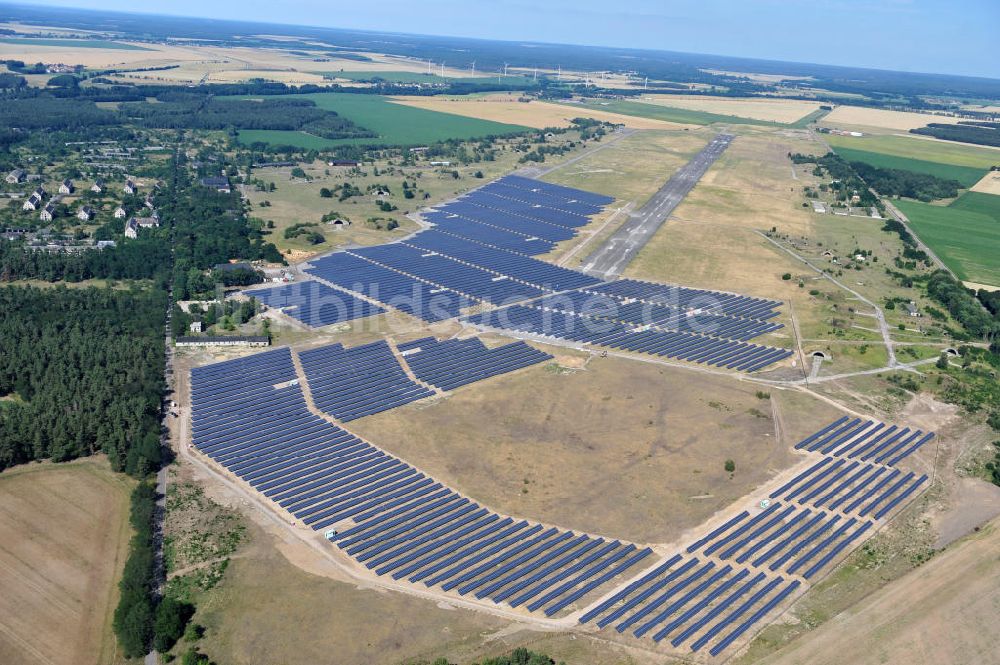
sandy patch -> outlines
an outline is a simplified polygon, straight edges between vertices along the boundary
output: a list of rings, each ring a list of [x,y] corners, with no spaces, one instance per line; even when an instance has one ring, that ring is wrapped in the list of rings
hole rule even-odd
[[[499,99],[495,97],[455,99],[445,99],[422,97],[396,97],[396,101],[410,106],[470,117],[537,128],[560,126],[569,126],[573,118],[586,117],[639,129],[672,129],[693,128],[694,126],[636,117],[607,112],[581,108],[575,109],[569,106],[536,101],[527,102],[519,102],[511,98]]]
[[[957,124],[960,119],[956,117],[858,107],[845,105],[837,107],[823,119],[823,124],[840,125],[852,125],[901,131],[905,131],[926,126],[930,123],[940,123]]]
[[[800,100],[752,98],[732,99],[709,96],[665,95],[648,95],[641,98],[643,102],[659,104],[669,107],[727,115],[731,115],[771,122],[792,123],[819,109],[820,103]]]

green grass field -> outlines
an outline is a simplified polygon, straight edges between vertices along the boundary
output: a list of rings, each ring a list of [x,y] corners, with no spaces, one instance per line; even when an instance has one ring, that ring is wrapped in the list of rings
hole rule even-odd
[[[848,162],[859,161],[878,168],[897,169],[920,173],[929,174],[940,178],[957,180],[965,187],[970,187],[980,180],[985,173],[987,169],[934,162],[843,147],[837,147],[836,152]]]
[[[900,200],[895,203],[909,220],[912,228],[918,235],[960,279],[1000,287],[1000,220],[982,212],[984,204],[973,199],[972,203],[967,203],[971,208],[937,206],[909,200]]]
[[[980,192],[970,192],[965,193],[953,201],[949,206],[950,208],[962,210],[986,215],[992,217],[1000,225],[1000,195],[989,194]]]
[[[378,134],[377,139],[326,139],[297,131],[245,130],[240,132],[240,140],[244,143],[260,141],[281,145],[320,149],[343,145],[421,145],[451,139],[466,139],[491,135],[507,135],[527,131],[526,127],[483,120],[411,107],[395,103],[383,96],[342,93],[315,93],[297,97],[313,100],[318,107],[335,112]]]
[[[850,137],[824,134],[823,138],[836,149],[844,148],[935,163],[969,167],[987,170],[994,165],[1000,165],[1000,150],[970,146],[939,141],[891,135],[871,135],[860,137]]]
[[[0,43],[28,45],[33,46],[44,46],[78,48],[89,48],[123,50],[132,50],[149,51],[150,49],[135,45],[118,42],[101,40],[67,39],[25,38],[0,38]]]
[[[780,124],[736,116],[689,110],[670,107],[659,104],[615,100],[611,101],[603,100],[599,102],[574,103],[565,105],[633,116],[686,124],[707,125],[715,123],[747,124],[751,125],[778,126]]]

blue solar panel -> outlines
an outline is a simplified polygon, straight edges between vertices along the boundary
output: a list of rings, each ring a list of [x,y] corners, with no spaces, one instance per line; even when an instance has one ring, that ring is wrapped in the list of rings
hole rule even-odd
[[[257,289],[245,291],[245,295],[256,299],[270,307],[278,309],[289,316],[311,327],[322,327],[374,315],[385,311],[382,307],[343,291],[335,290],[324,284],[311,280],[307,280],[266,289]]]

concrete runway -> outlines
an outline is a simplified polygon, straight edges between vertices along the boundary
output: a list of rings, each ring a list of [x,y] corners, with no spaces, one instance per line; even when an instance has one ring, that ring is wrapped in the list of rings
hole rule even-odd
[[[631,214],[630,218],[600,247],[593,252],[584,260],[581,269],[588,274],[604,279],[610,279],[618,276],[661,226],[709,168],[730,144],[734,136],[727,134],[719,134],[700,152],[674,174],[650,199],[643,207]]]

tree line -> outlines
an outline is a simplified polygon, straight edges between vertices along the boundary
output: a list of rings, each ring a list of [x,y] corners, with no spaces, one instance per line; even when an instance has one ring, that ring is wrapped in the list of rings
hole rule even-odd
[[[930,136],[940,139],[996,147],[1000,147],[1000,123],[961,121],[957,124],[931,123],[925,127],[910,129],[911,133]]]

